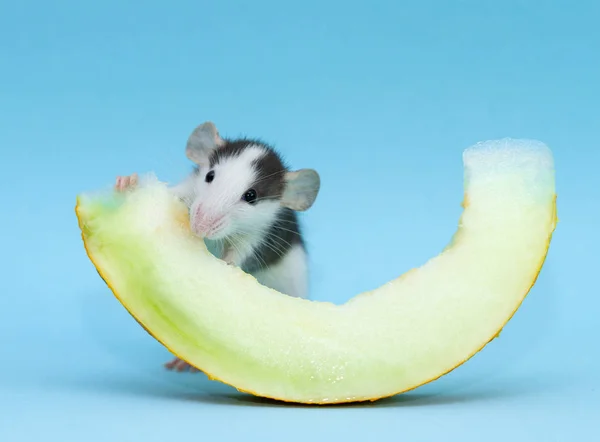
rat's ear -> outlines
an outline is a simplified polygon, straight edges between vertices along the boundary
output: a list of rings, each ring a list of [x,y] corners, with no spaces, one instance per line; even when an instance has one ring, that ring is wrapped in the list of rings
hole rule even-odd
[[[202,124],[195,128],[191,135],[189,136],[186,147],[186,155],[188,159],[200,166],[204,166],[208,165],[208,161],[211,153],[214,149],[220,146],[224,143],[214,123],[209,121]]]
[[[314,169],[301,169],[296,171],[287,172],[285,176],[285,187],[280,204],[295,211],[304,211],[310,208],[313,204],[316,198],[320,188],[320,176]]]

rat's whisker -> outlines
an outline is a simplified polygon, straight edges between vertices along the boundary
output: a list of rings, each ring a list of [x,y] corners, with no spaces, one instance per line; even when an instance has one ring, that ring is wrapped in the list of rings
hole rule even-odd
[[[261,242],[261,246],[263,246],[269,249],[275,253],[279,258],[283,258],[285,255],[285,251],[274,247],[267,241],[263,242]]]
[[[264,269],[269,268],[267,264],[261,256],[260,256],[256,247],[247,247],[251,244],[241,235],[234,234],[235,240],[239,240],[238,244],[239,246],[240,242],[242,247],[250,249],[250,253],[249,257],[256,259],[259,263],[259,268]]]
[[[291,224],[298,224],[291,221],[281,220],[277,220],[266,229],[262,228],[256,228],[248,227],[244,229],[249,233],[256,233],[260,235],[277,235],[271,231],[274,229],[278,231],[283,231],[291,233],[298,236],[302,236],[300,232],[285,228],[277,224],[280,221],[285,221]]]
[[[287,172],[284,170],[280,170],[262,177],[258,180],[255,181],[255,185],[257,183],[259,183],[267,179],[279,174],[284,174]]]

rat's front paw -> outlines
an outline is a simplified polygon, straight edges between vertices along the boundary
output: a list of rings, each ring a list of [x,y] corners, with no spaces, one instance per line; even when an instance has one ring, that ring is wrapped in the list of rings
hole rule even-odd
[[[137,172],[129,176],[118,176],[115,183],[115,189],[118,191],[124,191],[128,189],[132,188],[136,186],[138,181],[138,177]]]
[[[175,370],[179,372],[182,372],[188,370],[193,373],[198,372],[199,372],[199,370],[183,360],[179,358],[174,358],[173,360],[165,364],[165,367],[170,370]]]

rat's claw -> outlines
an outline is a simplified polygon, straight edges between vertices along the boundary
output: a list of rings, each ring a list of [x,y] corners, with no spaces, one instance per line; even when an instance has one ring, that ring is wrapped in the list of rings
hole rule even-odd
[[[129,177],[118,176],[116,180],[115,187],[116,191],[123,191],[127,188],[129,180]]]
[[[116,180],[115,187],[116,191],[123,191],[136,186],[138,181],[138,177],[137,172],[129,176],[118,176]]]
[[[188,370],[193,373],[198,372],[199,370],[183,360],[182,360],[178,358],[174,358],[173,360],[165,364],[165,367],[170,370],[175,370],[179,372],[182,372]]]

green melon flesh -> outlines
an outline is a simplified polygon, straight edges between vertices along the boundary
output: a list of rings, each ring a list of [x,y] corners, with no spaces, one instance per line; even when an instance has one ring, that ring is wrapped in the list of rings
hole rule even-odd
[[[481,143],[464,150],[465,182],[464,210],[454,239],[440,254],[421,266],[371,291],[360,294],[341,305],[289,297],[259,284],[254,278],[210,255],[201,239],[193,237],[188,229],[186,208],[169,194],[166,185],[150,177],[135,190],[124,194],[109,192],[79,195],[76,210],[88,255],[121,304],[156,338],[170,350],[213,378],[255,395],[291,402],[322,404],[374,400],[407,391],[438,378],[466,361],[496,336],[518,308],[535,281],[545,259],[556,221],[553,155],[545,145],[535,141],[506,139]]]

